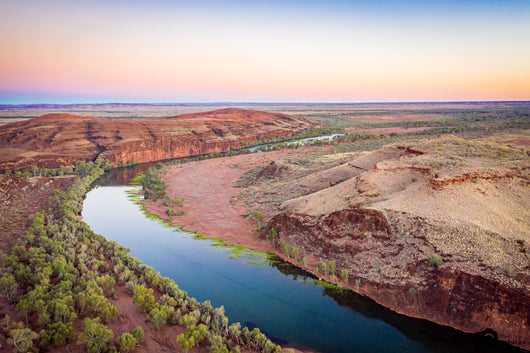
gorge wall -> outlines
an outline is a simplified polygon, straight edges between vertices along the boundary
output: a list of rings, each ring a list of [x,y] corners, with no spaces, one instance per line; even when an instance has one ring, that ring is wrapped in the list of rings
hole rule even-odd
[[[417,234],[413,235],[414,239],[403,239],[396,227],[389,225],[396,220],[389,219],[379,210],[359,208],[337,211],[327,215],[316,216],[292,213],[281,213],[272,218],[263,232],[264,236],[274,228],[280,242],[294,246],[306,256],[324,262],[333,260],[336,264],[336,274],[347,268],[348,282],[334,274],[311,271],[323,279],[338,283],[366,296],[398,313],[427,320],[473,333],[489,328],[493,329],[501,339],[528,349],[528,335],[530,324],[530,295],[524,279],[518,281],[508,278],[501,280],[485,269],[477,271],[468,266],[440,265],[429,265],[428,256],[417,256],[418,252],[428,254],[430,243],[428,239]]]
[[[95,118],[66,114],[51,114],[36,118],[5,125],[0,132],[0,172],[7,170],[23,170],[32,166],[49,167],[72,164],[79,160],[89,161],[104,158],[112,161],[115,165],[133,160],[138,163],[179,158],[219,152],[226,152],[240,148],[242,142],[261,140],[281,136],[291,136],[303,130],[319,125],[313,121],[281,114],[275,114],[259,111],[230,108],[208,112],[175,116],[170,118],[146,119],[119,119]]]

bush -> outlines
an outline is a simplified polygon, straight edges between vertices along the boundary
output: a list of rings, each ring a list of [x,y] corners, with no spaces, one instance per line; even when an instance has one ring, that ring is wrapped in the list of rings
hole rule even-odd
[[[118,336],[117,343],[120,349],[120,352],[131,352],[135,350],[137,340],[136,339],[132,334],[128,333],[124,333],[124,334],[119,337]]]
[[[344,282],[347,283],[349,282],[349,273],[347,269],[343,269],[341,272],[341,277]]]
[[[443,264],[443,260],[442,257],[437,254],[433,254],[435,253],[428,255],[427,260],[429,265],[436,268],[437,267],[441,266]]]

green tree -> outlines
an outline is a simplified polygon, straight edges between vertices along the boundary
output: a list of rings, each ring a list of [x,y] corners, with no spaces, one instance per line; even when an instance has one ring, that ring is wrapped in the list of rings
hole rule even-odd
[[[142,285],[138,285],[134,287],[133,304],[140,306],[142,312],[149,312],[152,308],[154,304],[153,288],[147,288]]]
[[[95,293],[91,293],[86,299],[86,306],[89,311],[93,313],[93,315],[98,315],[104,307],[106,303],[106,299],[102,296]]]
[[[194,325],[197,323],[197,319],[190,315],[186,314],[182,316],[179,322],[180,325],[187,326]]]
[[[209,349],[210,353],[230,353],[228,349],[224,343],[223,340],[222,336],[218,335],[212,335],[209,339],[210,346]]]
[[[336,267],[336,262],[334,260],[330,260],[328,263],[328,270],[330,275],[334,277],[335,277]]]
[[[106,303],[103,307],[98,314],[98,316],[102,319],[104,323],[109,323],[118,313],[116,306],[110,303]]]
[[[117,344],[119,345],[120,351],[121,352],[130,352],[134,350],[136,346],[136,339],[132,334],[128,333],[125,333],[120,336],[119,336],[117,340]]]
[[[87,347],[88,353],[97,353],[101,352],[108,342],[113,338],[113,334],[112,330],[107,327],[99,322],[99,318],[93,319],[86,318],[84,321],[83,331],[79,337],[79,343],[85,343]]]
[[[144,333],[143,329],[139,324],[132,332],[132,334],[138,343],[143,342],[144,338]]]
[[[73,311],[73,307],[70,306],[64,299],[60,298],[54,298],[48,305],[49,309],[50,309],[54,316],[54,322],[67,322],[72,321],[78,316]]]
[[[116,283],[116,282],[114,277],[107,274],[103,276],[101,276],[96,278],[96,281],[100,287],[102,287],[105,293],[108,293],[110,289],[114,287]]]
[[[8,334],[9,338],[7,339],[8,344],[13,344],[15,347],[14,352],[18,352],[25,353],[30,351],[34,347],[33,342],[38,336],[38,334],[29,328],[17,328],[15,329],[11,329]]]
[[[349,273],[347,269],[343,269],[341,272],[341,277],[344,282],[347,283],[349,282]]]
[[[294,244],[291,251],[291,255],[292,254],[294,259],[297,260],[298,260],[298,256],[300,256],[300,249],[295,245]]]
[[[41,336],[41,343],[45,346],[49,344],[52,344],[56,346],[61,346],[68,342],[73,333],[73,326],[72,322],[64,323],[58,322],[52,324],[47,327],[45,332]]]
[[[184,333],[179,335],[177,338],[177,343],[181,344],[181,348],[187,352],[190,348],[196,346],[201,342],[208,336],[208,332],[204,324],[197,325],[199,326],[191,325],[187,326]]]
[[[169,307],[157,303],[150,312],[149,315],[150,320],[154,323],[156,328],[158,329],[162,326],[165,325],[170,314],[171,313]]]
[[[29,321],[29,315],[34,311],[33,307],[33,303],[27,298],[22,298],[18,303],[16,307],[16,309],[19,313],[25,317],[27,324]]]
[[[8,273],[4,273],[0,279],[0,293],[4,294],[8,300],[9,300],[14,297],[18,290],[19,286],[16,280],[12,274]]]

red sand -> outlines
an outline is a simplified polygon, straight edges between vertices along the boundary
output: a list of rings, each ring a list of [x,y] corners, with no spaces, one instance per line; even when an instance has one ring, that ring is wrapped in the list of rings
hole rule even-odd
[[[201,232],[208,238],[219,238],[228,243],[233,243],[257,250],[272,251],[273,249],[267,241],[251,236],[258,225],[241,216],[247,211],[241,202],[236,199],[240,190],[234,186],[240,176],[248,170],[255,167],[286,156],[288,150],[265,153],[259,153],[212,159],[184,164],[171,167],[163,179],[168,186],[167,193],[173,199],[185,198],[183,208],[176,207],[175,211],[184,210],[186,215],[180,216],[174,216],[172,222],[176,225],[183,225],[183,230]],[[144,203],[150,211],[164,219],[168,218],[165,212],[166,208],[159,199],[157,202],[148,201]]]

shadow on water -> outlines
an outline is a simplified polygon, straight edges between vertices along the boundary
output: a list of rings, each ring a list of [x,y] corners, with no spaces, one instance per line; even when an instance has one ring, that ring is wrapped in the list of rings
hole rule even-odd
[[[156,165],[157,163],[151,162],[153,163],[144,163],[113,169],[106,171],[104,175],[99,179],[95,181],[93,187],[98,186],[118,186],[129,185],[136,176],[140,173],[147,171],[147,169]]]
[[[401,315],[384,307],[367,297],[353,292],[350,289],[330,286],[324,286],[321,295],[331,297],[340,306],[349,308],[369,319],[381,320],[397,329],[408,338],[421,343],[435,352],[445,352],[500,353],[523,353],[528,351],[498,340],[495,332],[490,329],[475,333],[466,333],[450,327],[441,325],[425,320],[413,318]],[[317,280],[315,276],[289,263],[283,261],[275,255],[269,255],[269,265],[277,269],[285,275],[290,276],[294,280],[301,278],[310,278]]]
[[[345,289],[323,288],[323,295],[331,297],[340,305],[351,308],[368,318],[379,319],[394,327],[404,334],[406,337],[419,342],[435,351],[442,352],[465,352],[488,353],[522,353],[526,351],[504,342],[497,340],[493,331],[487,330],[473,334],[460,331],[447,326],[442,326],[426,320],[417,319],[398,314],[378,304],[369,298],[354,293],[350,290]]]
[[[260,332],[266,335],[274,344],[284,346],[288,344],[289,342],[285,340],[278,337],[276,337],[266,331],[262,330],[260,330]],[[251,331],[255,328],[261,329],[254,323],[249,321],[246,321],[244,325],[245,326]]]

